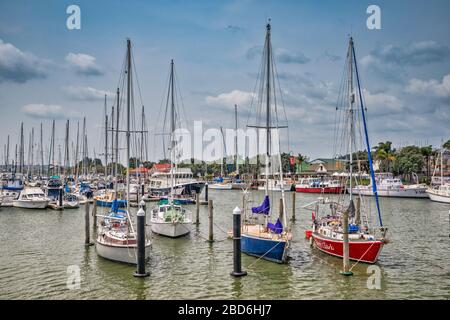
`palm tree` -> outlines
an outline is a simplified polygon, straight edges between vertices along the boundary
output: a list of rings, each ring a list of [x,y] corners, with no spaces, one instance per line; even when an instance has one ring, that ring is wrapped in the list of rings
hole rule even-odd
[[[420,150],[421,154],[426,158],[426,170],[427,184],[429,183],[430,175],[430,157],[432,156],[433,152],[432,146],[430,145],[431,146],[422,147]]]

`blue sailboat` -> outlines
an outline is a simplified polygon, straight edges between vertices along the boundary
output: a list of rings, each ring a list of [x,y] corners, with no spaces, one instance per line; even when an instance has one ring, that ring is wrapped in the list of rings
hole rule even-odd
[[[276,91],[274,87],[275,81],[273,66],[274,66],[271,43],[271,27],[270,20],[266,27],[266,36],[263,54],[262,70],[260,74],[262,79],[260,85],[259,99],[261,110],[257,114],[265,113],[264,125],[247,126],[265,131],[266,144],[265,165],[265,196],[262,203],[258,206],[252,208],[250,215],[244,221],[241,234],[241,250],[245,253],[263,259],[279,263],[283,263],[287,260],[289,248],[289,243],[292,237],[287,221],[285,206],[285,191],[282,170],[281,151],[272,152],[271,147],[271,141],[276,135],[270,130],[288,127],[278,125],[277,99],[275,99]],[[276,166],[270,161],[277,156],[278,158],[278,172],[272,174],[273,177],[279,179],[281,198],[280,212],[275,223],[268,222],[273,212],[269,195],[270,190],[269,185],[270,168]],[[263,224],[257,223],[261,216],[265,219]],[[276,116],[272,118],[270,114],[275,112]]]

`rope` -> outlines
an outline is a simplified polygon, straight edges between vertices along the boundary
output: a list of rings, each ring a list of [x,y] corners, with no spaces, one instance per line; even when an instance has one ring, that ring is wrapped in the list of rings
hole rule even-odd
[[[251,267],[262,259],[271,251],[282,242],[277,242],[276,244],[263,255],[260,257],[246,268],[249,268],[250,270]]]

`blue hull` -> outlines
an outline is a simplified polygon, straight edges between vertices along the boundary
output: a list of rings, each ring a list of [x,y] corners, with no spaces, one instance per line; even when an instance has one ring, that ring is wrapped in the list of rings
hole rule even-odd
[[[277,241],[273,240],[254,237],[242,234],[241,237],[241,249],[243,253],[267,260],[279,263],[284,263],[286,259],[287,254],[285,253],[286,247],[286,241]]]
[[[112,206],[112,202],[107,201],[97,200],[96,202],[97,206],[104,207],[110,207]],[[118,200],[118,206],[122,208],[126,207],[127,203],[126,200]]]

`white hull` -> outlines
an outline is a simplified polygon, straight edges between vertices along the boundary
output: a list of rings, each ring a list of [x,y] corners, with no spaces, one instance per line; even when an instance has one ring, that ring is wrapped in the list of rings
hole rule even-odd
[[[190,222],[186,222],[182,223],[178,222],[173,223],[171,222],[156,222],[152,221],[151,224],[151,228],[152,232],[161,235],[174,238],[182,236],[187,234],[190,233],[190,229],[192,225],[192,223]]]
[[[428,192],[428,195],[431,201],[439,202],[443,203],[447,203],[450,204],[450,194],[449,196],[436,194],[432,192]]]
[[[103,243],[97,239],[96,244],[96,251],[98,255],[106,259],[119,262],[131,264],[137,264],[137,247],[135,246],[110,245]],[[148,242],[145,248],[145,256],[147,259],[150,255],[151,244]]]
[[[208,186],[209,189],[222,190],[231,190],[232,188],[232,184],[212,184]]]
[[[282,192],[281,187],[275,186],[277,187],[269,187],[269,191]],[[291,185],[284,185],[284,191],[290,191],[291,189]],[[266,190],[264,186],[260,186],[259,185],[258,190],[264,191]]]
[[[43,201],[37,200],[14,200],[13,203],[13,207],[31,209],[45,209],[48,205],[49,201],[47,200],[41,200]]]
[[[377,189],[378,196],[387,197],[393,197],[416,198],[428,198],[428,194],[426,192],[426,188],[401,188],[397,189],[388,189],[390,190],[382,189]],[[352,194],[357,195],[372,196],[374,195],[372,189],[365,189],[367,188],[362,189],[354,188]]]

